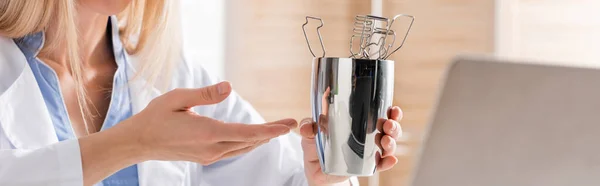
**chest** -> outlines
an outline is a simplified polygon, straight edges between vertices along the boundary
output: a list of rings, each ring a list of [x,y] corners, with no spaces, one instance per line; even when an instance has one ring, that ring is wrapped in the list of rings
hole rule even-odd
[[[95,77],[89,81],[85,82],[83,85],[86,91],[86,101],[83,105],[78,95],[78,86],[75,82],[72,77],[61,78],[59,82],[61,95],[71,124],[74,131],[77,136],[81,136],[90,133],[98,132],[101,129],[107,114],[111,100],[113,80],[112,76],[107,76],[111,74],[114,75],[114,72],[101,75],[107,77]],[[80,109],[82,105],[87,109]]]
[[[122,87],[114,87],[115,85],[120,86],[124,86],[115,81],[120,80],[117,67],[114,62],[109,62],[102,64],[83,68],[81,83],[77,83],[76,78],[68,70],[50,62],[50,63],[41,64],[38,73],[42,73],[41,77],[37,81],[45,81],[52,89],[41,88],[46,93],[44,97],[47,104],[55,106],[48,109],[53,113],[53,117],[60,117],[61,123],[66,124],[70,123],[70,126],[62,126],[67,130],[71,127],[72,132],[64,132],[73,134],[76,136],[81,136],[100,131],[105,124],[109,113],[113,97],[123,97],[123,91],[114,92],[117,89],[122,89]],[[82,88],[85,90],[85,97],[78,95]],[[54,73],[43,73],[48,71],[53,71]],[[49,68],[44,71],[43,68]]]

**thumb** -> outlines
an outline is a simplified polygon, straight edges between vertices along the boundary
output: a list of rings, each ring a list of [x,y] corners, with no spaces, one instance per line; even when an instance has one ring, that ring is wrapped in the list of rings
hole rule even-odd
[[[301,136],[305,138],[312,139],[315,137],[316,129],[315,123],[313,122],[312,118],[306,118],[302,120],[301,121],[300,128],[300,132]]]
[[[204,105],[216,104],[222,101],[228,97],[232,90],[231,83],[224,81],[217,84],[201,88],[190,89],[186,89],[182,88],[176,89],[169,92],[164,95],[166,101],[165,101],[169,108],[176,109],[187,109],[195,106]]]

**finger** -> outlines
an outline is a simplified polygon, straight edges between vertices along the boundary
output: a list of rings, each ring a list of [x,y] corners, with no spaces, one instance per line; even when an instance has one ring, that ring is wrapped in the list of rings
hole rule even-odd
[[[383,157],[394,156],[396,149],[396,142],[393,138],[388,135],[384,135],[381,140],[381,144],[383,148]]]
[[[228,97],[232,90],[230,82],[222,82],[217,84],[201,88],[189,89],[180,88],[171,91],[163,95],[164,100],[167,100],[163,103],[169,108],[177,110],[184,109],[188,109],[195,106],[202,105],[207,105],[219,103]]]
[[[385,171],[391,169],[396,163],[397,165],[398,159],[394,156],[389,156],[382,159],[381,160],[377,166],[377,170],[381,172],[381,171]]]
[[[225,141],[219,142],[211,146],[212,152],[220,153],[220,155],[222,155],[228,152],[229,152],[241,149],[258,144],[264,141],[268,141],[266,140],[262,140],[260,141],[245,142],[229,141]]]
[[[381,143],[382,139],[382,138],[384,134],[380,133],[377,133],[375,137],[375,143],[379,148],[380,149],[383,151],[384,149]]]
[[[294,119],[284,119],[282,120],[275,121],[273,122],[265,123],[265,125],[278,125],[276,124],[284,125],[290,128],[291,129],[297,128],[298,126],[298,124],[296,120]]]
[[[319,130],[324,133],[328,133],[328,128],[329,128],[328,124],[328,120],[329,120],[327,115],[321,114],[320,113],[317,124],[316,122],[315,124],[317,125],[313,125],[313,133],[315,133],[316,134]]]
[[[281,124],[271,124],[267,125],[263,124],[238,124],[231,123],[227,124],[218,125],[219,129],[215,130],[220,134],[219,139],[222,141],[259,141],[267,139],[271,139],[285,134],[289,133],[291,129],[287,125]]]
[[[315,125],[311,118],[306,118],[301,121],[300,132],[301,136],[305,138],[312,139],[314,139],[315,135],[314,125],[315,127]]]
[[[303,138],[301,142],[301,144],[304,156],[304,160],[307,162],[311,162],[312,163],[316,162],[317,163],[319,162],[317,149],[316,146],[316,141],[315,139]]]
[[[401,109],[397,106],[393,106],[389,111],[388,109],[388,118],[394,120],[398,122],[402,119],[403,115],[403,113]]]
[[[378,131],[383,132],[384,132],[383,127],[384,124],[388,119],[379,118],[376,123],[376,127]]]
[[[393,120],[387,120],[383,125],[383,132],[388,135],[397,140],[401,137],[402,133],[402,131],[401,127],[399,123]]]
[[[327,88],[323,94],[323,96],[321,98],[321,109],[322,115],[327,115],[329,110],[328,107],[330,92],[331,92],[330,87],[327,87]]]
[[[225,159],[241,155],[249,152],[259,147],[260,146],[265,144],[269,142],[269,140],[264,140],[260,142],[253,145],[248,146],[238,149],[234,150],[224,153],[220,159]]]

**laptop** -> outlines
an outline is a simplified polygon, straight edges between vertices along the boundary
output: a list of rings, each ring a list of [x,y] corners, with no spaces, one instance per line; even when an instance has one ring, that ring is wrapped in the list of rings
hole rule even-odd
[[[458,57],[449,65],[444,85],[439,95],[438,102],[422,146],[411,183],[412,186],[591,186],[600,186],[600,69],[535,64],[506,61],[483,57]]]

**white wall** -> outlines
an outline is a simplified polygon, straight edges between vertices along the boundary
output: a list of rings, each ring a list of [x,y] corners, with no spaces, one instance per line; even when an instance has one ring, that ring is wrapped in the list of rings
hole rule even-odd
[[[496,52],[500,55],[505,56],[538,60],[550,63],[569,64],[573,64],[581,66],[600,66],[600,1],[596,0],[497,0],[497,39]]]
[[[225,13],[223,0],[181,0],[182,5],[181,8],[183,31],[184,45],[184,49],[188,58],[202,66],[211,72],[221,77],[224,77],[224,44],[225,40],[224,27],[224,19]]]

